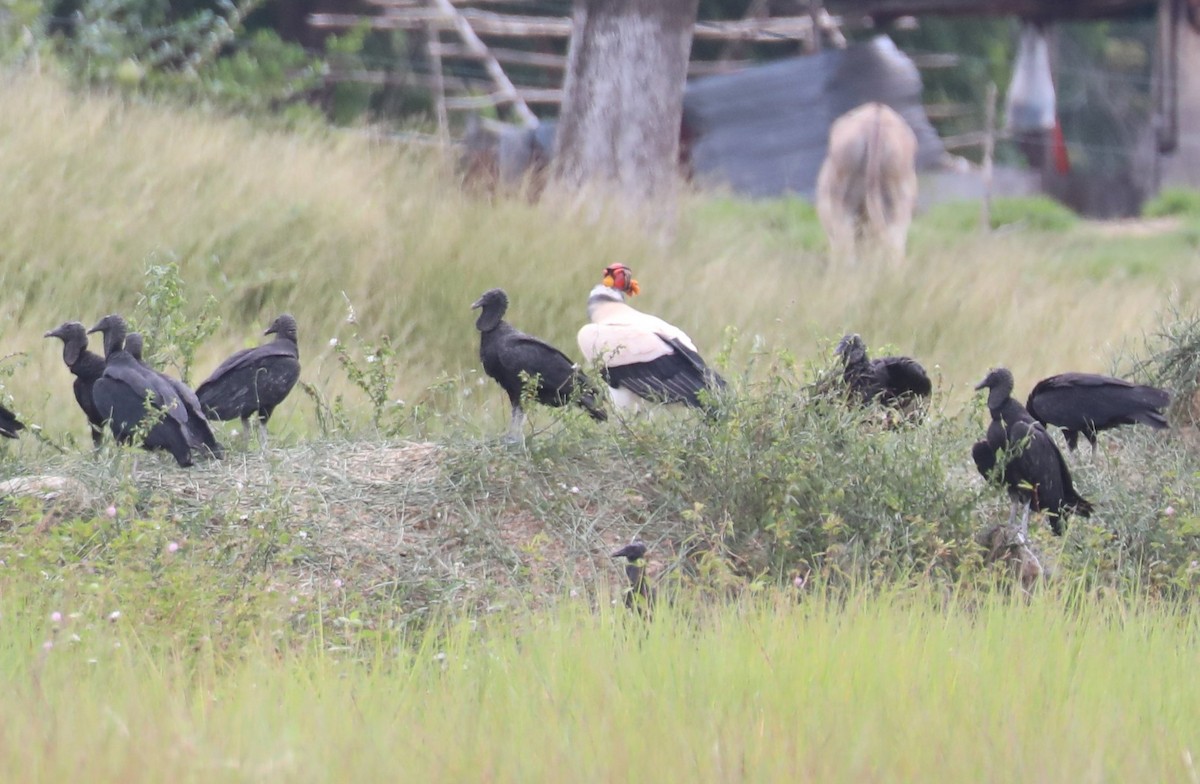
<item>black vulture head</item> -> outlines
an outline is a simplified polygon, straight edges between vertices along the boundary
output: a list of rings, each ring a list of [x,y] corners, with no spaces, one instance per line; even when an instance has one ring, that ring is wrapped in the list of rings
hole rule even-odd
[[[82,353],[87,347],[88,341],[86,327],[79,321],[70,321],[62,324],[58,327],[44,333],[44,338],[56,337],[62,340],[64,345],[63,354],[64,362],[69,366],[73,366],[79,359]]]
[[[616,263],[605,268],[602,280],[604,285],[626,294],[635,295],[640,294],[640,286],[633,276],[632,270],[622,263]]]
[[[508,308],[508,298],[504,290],[500,288],[493,288],[483,293],[480,298],[472,304],[471,309],[482,309],[476,323],[477,329],[482,332],[487,332],[496,328],[500,323]]]
[[[1011,395],[1014,387],[1014,380],[1011,372],[1007,368],[1000,367],[992,369],[984,379],[976,385],[975,389],[980,390],[985,388],[989,389],[988,400],[988,407],[992,410],[999,409]]]
[[[136,360],[141,363],[143,360],[144,339],[140,332],[131,332],[127,334],[125,341],[125,350]]]
[[[112,314],[102,318],[97,324],[90,329],[88,333],[102,332],[104,336],[105,357],[123,349],[128,329],[127,322],[120,315]]]
[[[263,335],[275,335],[279,338],[284,338],[296,343],[298,340],[298,334],[296,321],[292,315],[284,313],[277,317],[265,331]]]
[[[639,540],[635,540],[613,553],[611,557],[616,558],[625,557],[630,563],[634,563],[643,559],[648,551],[647,546]]]
[[[837,355],[841,357],[847,366],[858,364],[867,360],[867,352],[865,344],[862,339],[858,334],[849,334],[844,336],[839,342],[836,348]]]

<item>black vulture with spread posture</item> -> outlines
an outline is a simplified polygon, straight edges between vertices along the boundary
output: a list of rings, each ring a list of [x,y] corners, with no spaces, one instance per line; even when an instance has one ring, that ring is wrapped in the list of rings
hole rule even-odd
[[[105,352],[105,370],[93,387],[93,398],[100,415],[108,422],[114,437],[119,443],[130,443],[138,427],[149,414],[157,419],[145,435],[142,447],[148,450],[159,449],[170,451],[179,465],[185,467],[193,465],[187,431],[188,417],[186,407],[170,384],[137,362],[124,346],[128,328],[123,318],[115,314],[104,317],[89,332],[103,332]],[[147,403],[155,410],[147,411]]]
[[[140,365],[167,382],[179,397],[186,409],[188,416],[186,431],[190,447],[198,451],[205,450],[214,457],[220,459],[224,457],[224,449],[216,439],[209,422],[202,410],[196,393],[182,381],[166,374],[150,366],[143,358],[144,340],[139,332],[129,332],[126,338],[125,349]]]
[[[612,558],[625,558],[627,562],[625,568],[630,584],[624,595],[624,603],[626,607],[646,616],[652,608],[655,600],[655,592],[647,578],[645,557],[648,549],[642,541],[635,540],[629,544],[613,553]]]
[[[0,436],[12,439],[17,439],[19,431],[24,429],[24,424],[20,422],[12,411],[0,404]]]
[[[300,372],[297,325],[292,315],[284,314],[276,318],[263,334],[276,336],[272,341],[255,347],[241,350],[224,360],[195,391],[208,418],[224,421],[240,418],[248,435],[252,419],[258,424],[260,438],[265,442],[267,437],[266,426],[274,410],[288,395],[298,380]]]
[[[1118,378],[1097,374],[1069,372],[1042,379],[1033,389],[1027,399],[1026,408],[1033,417],[1044,424],[1061,427],[1070,450],[1075,451],[1080,432],[1091,443],[1093,455],[1097,448],[1097,432],[1125,425],[1144,424],[1156,429],[1165,429],[1169,425],[1163,411],[1170,403],[1170,392],[1153,387],[1135,384]]]
[[[1090,517],[1093,505],[1076,492],[1066,462],[1054,441],[1042,424],[1036,421],[1012,395],[1014,382],[1011,372],[1004,368],[993,369],[977,386],[977,390],[988,388],[988,406],[991,417],[986,439],[973,444],[972,455],[979,472],[990,481],[1004,482],[1012,503],[1009,525],[1015,520],[1018,505],[1025,506],[1020,528],[1021,536],[1027,536],[1029,511],[1045,511],[1053,532],[1062,536],[1064,519],[1070,512]]]
[[[717,393],[726,386],[724,379],[707,365],[689,336],[682,330],[657,317],[642,312],[625,303],[626,295],[636,295],[641,289],[629,270],[624,264],[615,264],[605,269],[602,283],[592,289],[588,301],[589,322],[580,329],[576,338],[586,361],[600,364],[612,398],[619,408],[636,408],[643,401],[666,403],[683,403],[692,407],[707,408],[700,392]]]
[[[932,390],[932,384],[923,366],[913,358],[898,356],[869,359],[866,347],[861,337],[855,334],[843,336],[836,349],[843,362],[843,379],[848,388],[866,405],[876,402],[888,407],[906,410],[922,399],[928,398]]]
[[[484,293],[471,307],[482,310],[475,324],[480,333],[480,358],[485,372],[501,386],[508,395],[513,410],[508,437],[513,440],[521,439],[524,416],[522,397],[528,379],[536,378],[536,400],[543,405],[559,407],[576,401],[596,421],[605,421],[608,417],[597,400],[598,392],[577,365],[561,351],[549,344],[518,330],[503,320],[508,304],[507,294],[501,289],[495,288]]]
[[[94,447],[99,448],[102,444],[105,419],[97,408],[93,399],[93,385],[104,372],[105,362],[103,357],[89,350],[86,326],[79,321],[69,321],[43,334],[45,338],[56,337],[63,342],[63,361],[74,376],[73,390],[76,401],[88,420]]]

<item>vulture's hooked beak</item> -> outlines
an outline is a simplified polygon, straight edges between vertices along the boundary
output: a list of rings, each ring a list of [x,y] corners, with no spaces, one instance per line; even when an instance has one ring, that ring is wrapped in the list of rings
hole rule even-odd
[[[264,336],[266,335],[277,334],[277,327],[273,324],[267,328],[264,332]]]
[[[102,323],[98,323],[98,324],[87,330],[87,334],[91,334],[102,331],[103,327],[102,328]]]
[[[973,387],[977,391],[984,389],[989,387],[988,379],[986,378]]]
[[[43,335],[44,338],[59,337],[59,333],[57,329],[46,331]]]
[[[480,308],[483,306],[483,302],[482,297],[473,303],[470,307],[472,310]]]

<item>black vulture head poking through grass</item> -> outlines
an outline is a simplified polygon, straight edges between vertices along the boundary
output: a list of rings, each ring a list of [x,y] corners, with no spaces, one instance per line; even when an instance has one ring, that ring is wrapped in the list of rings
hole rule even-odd
[[[635,540],[612,554],[613,558],[625,558],[627,562],[625,568],[630,584],[624,595],[624,603],[626,607],[644,616],[648,615],[654,605],[655,593],[647,578],[645,557],[648,549],[641,541]]]

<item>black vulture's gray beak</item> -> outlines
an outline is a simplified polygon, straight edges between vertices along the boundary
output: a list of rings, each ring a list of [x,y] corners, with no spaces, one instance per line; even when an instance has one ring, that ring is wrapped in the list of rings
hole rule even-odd
[[[471,306],[472,310],[480,308],[483,306],[483,302],[482,297],[474,302]]]
[[[103,329],[103,322],[100,322],[91,328],[87,330],[87,334],[90,334],[102,331]]]
[[[43,335],[44,338],[57,337],[59,336],[58,330],[57,329],[46,331]]]
[[[266,335],[276,334],[277,332],[276,326],[273,324],[265,330],[263,334]]]
[[[973,387],[976,391],[984,389],[989,387],[989,380],[990,379],[986,378]]]

